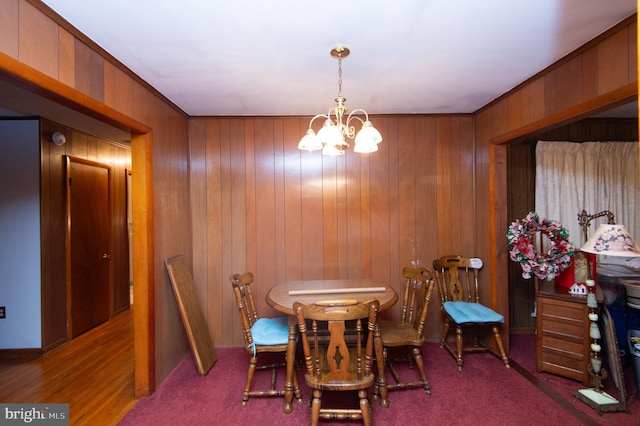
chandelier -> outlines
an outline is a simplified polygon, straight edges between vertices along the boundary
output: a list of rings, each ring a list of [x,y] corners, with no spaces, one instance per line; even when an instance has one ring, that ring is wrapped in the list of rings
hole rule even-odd
[[[324,155],[343,155],[349,146],[345,138],[355,139],[354,152],[367,153],[378,151],[378,145],[382,140],[381,134],[370,122],[366,111],[362,109],[356,109],[351,112],[345,107],[346,100],[342,95],[342,59],[348,56],[350,51],[347,47],[339,45],[333,48],[330,53],[332,57],[337,58],[338,62],[338,95],[335,100],[336,106],[332,107],[327,114],[320,114],[313,117],[309,124],[309,128],[304,137],[299,141],[298,149],[310,151],[321,150]],[[324,123],[317,135],[312,128],[312,124],[317,119],[324,119]],[[361,129],[356,133],[354,123],[360,121]]]

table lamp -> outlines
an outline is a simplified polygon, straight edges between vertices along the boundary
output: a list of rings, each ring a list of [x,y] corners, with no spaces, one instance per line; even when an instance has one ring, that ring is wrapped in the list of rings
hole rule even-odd
[[[602,385],[601,381],[607,377],[607,373],[602,367],[601,346],[599,342],[601,335],[598,325],[598,306],[594,292],[595,282],[591,279],[586,281],[589,292],[587,299],[587,305],[589,309],[590,330],[589,335],[591,339],[590,352],[590,361],[588,368],[593,384],[593,388],[581,389],[573,394],[599,412],[606,411],[626,411],[626,392],[620,392],[622,402],[602,390]],[[596,231],[581,248],[581,251],[598,255],[625,257],[640,257],[640,248],[624,225],[608,224],[601,224]],[[625,386],[621,377],[614,377],[614,381],[618,390]],[[605,343],[609,346],[615,344],[611,340]],[[592,271],[590,265],[587,263],[588,271]],[[610,359],[609,364],[615,361]]]

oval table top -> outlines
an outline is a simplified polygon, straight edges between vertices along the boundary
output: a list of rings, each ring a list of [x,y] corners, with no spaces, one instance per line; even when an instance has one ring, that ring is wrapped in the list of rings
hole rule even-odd
[[[279,284],[269,290],[266,296],[266,303],[277,311],[294,316],[293,307],[294,302],[299,301],[310,303],[315,303],[319,301],[342,300],[356,300],[360,302],[375,299],[379,300],[380,306],[379,311],[381,312],[393,306],[399,298],[394,289],[384,283],[368,279],[342,279],[338,280],[315,280],[291,281]]]

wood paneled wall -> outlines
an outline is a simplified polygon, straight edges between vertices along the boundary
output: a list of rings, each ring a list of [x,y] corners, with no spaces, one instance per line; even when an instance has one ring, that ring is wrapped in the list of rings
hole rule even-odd
[[[188,352],[188,344],[163,261],[172,255],[183,254],[191,260],[192,232],[189,202],[190,197],[188,117],[165,98],[45,5],[37,0],[3,0],[0,4],[0,78],[6,78],[60,103],[132,133],[132,162],[134,234],[134,292],[136,395],[142,396],[154,391],[156,381],[161,382]]]
[[[500,144],[524,138],[533,133],[543,131],[576,121],[615,105],[628,102],[637,98],[637,39],[636,16],[634,15],[515,88],[477,113],[477,137],[484,142]]]
[[[338,158],[298,151],[297,145],[308,126],[309,118],[195,118],[191,120],[192,209],[194,232],[194,280],[207,283],[208,318],[217,346],[237,346],[243,344],[241,329],[228,278],[233,273],[251,271],[255,273],[258,310],[263,315],[277,315],[265,303],[264,296],[271,287],[287,280],[351,278],[371,278],[390,283],[399,291],[401,283],[401,269],[413,260],[410,238],[416,238],[419,263],[429,267],[435,257],[452,253],[475,255],[474,211],[477,203],[486,210],[488,200],[477,200],[474,189],[473,118],[469,115],[440,116],[376,116],[371,119],[384,136],[378,152],[366,155],[349,152]],[[429,314],[427,337],[435,341],[439,334],[438,307],[435,298]],[[387,315],[399,317],[398,305]]]
[[[481,241],[491,261],[488,266],[491,270],[495,302],[499,312],[508,312],[508,253],[506,249],[506,232],[509,222],[507,216],[507,155],[506,144],[522,140],[533,134],[549,130],[578,120],[599,111],[637,99],[638,94],[637,41],[636,14],[517,87],[475,114],[476,124],[475,129],[477,153],[475,159],[489,158],[487,175],[478,175],[477,183],[491,198],[488,211],[480,214],[482,226],[488,231]]]
[[[112,222],[111,229],[111,245],[110,278],[112,290],[112,298],[109,311],[111,317],[129,308],[129,262],[125,170],[131,168],[131,153],[130,148],[42,119],[41,124],[41,209],[42,223],[41,227],[42,239],[42,348],[45,352],[67,341],[70,337],[67,333],[66,231],[66,175],[64,157],[66,155],[102,163],[111,167],[110,178],[110,200]],[[66,135],[67,142],[60,146],[51,143],[51,135],[56,131]]]

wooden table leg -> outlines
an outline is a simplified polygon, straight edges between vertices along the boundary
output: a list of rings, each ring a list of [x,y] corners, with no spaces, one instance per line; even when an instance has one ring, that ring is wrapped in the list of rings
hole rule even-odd
[[[380,406],[384,408],[389,408],[389,402],[387,398],[388,390],[387,390],[385,374],[385,364],[383,352],[383,344],[382,344],[380,328],[378,324],[376,324],[374,335],[374,345],[376,356],[376,360],[378,368],[378,376],[377,380],[376,387],[379,391],[380,397]]]
[[[285,397],[284,411],[287,415],[293,411],[292,402],[294,389],[293,380],[295,372],[294,363],[295,365],[296,335],[296,320],[294,316],[288,316],[288,326],[289,332],[287,349],[286,360],[286,370]],[[301,392],[298,388],[296,391]]]

